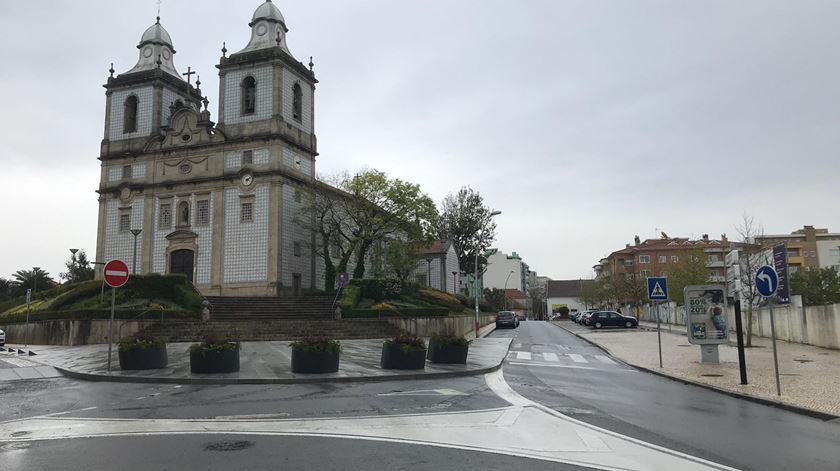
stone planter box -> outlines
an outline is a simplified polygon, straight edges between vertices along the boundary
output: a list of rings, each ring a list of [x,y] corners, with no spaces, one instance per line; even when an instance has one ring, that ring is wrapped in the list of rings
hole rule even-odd
[[[193,373],[226,373],[237,372],[240,370],[239,349],[235,350],[214,351],[196,352],[190,352],[190,371]]]
[[[437,342],[433,339],[429,342],[428,355],[428,360],[433,363],[448,364],[465,364],[467,359],[468,354],[469,344],[465,345],[457,345]]]
[[[427,349],[414,349],[407,351],[403,351],[400,345],[393,345],[383,344],[380,364],[383,369],[424,369]]]
[[[137,370],[158,369],[166,367],[168,363],[168,359],[166,346],[165,344],[159,347],[135,348],[130,350],[118,352],[120,368],[123,370]]]
[[[292,350],[292,372],[297,373],[315,374],[322,373],[334,373],[338,371],[340,353],[329,351],[304,351]]]

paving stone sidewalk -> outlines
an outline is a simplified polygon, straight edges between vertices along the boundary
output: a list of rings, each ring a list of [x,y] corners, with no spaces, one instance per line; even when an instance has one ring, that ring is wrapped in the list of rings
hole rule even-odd
[[[655,323],[642,323],[642,329],[620,330],[588,330],[581,332],[579,327],[571,323],[560,323],[606,349],[615,356],[632,365],[661,372],[670,376],[702,383],[733,392],[791,405],[833,415],[840,416],[840,351],[793,343],[777,341],[782,396],[776,396],[772,343],[770,339],[753,337],[753,347],[745,350],[748,379],[748,385],[741,385],[736,344],[733,334],[730,344],[720,346],[720,364],[701,364],[699,347],[690,345],[680,327],[672,325],[672,333],[668,333],[667,325],[662,326],[662,354],[664,367],[660,371]]]
[[[166,368],[154,370],[120,371],[116,347],[113,351],[111,373],[107,371],[107,345],[92,345],[71,347],[61,346],[31,346],[38,355],[29,359],[42,365],[51,366],[72,377],[98,381],[228,384],[284,384],[321,382],[377,381],[407,379],[425,379],[482,374],[499,368],[506,356],[511,340],[507,338],[479,338],[471,342],[467,364],[463,365],[434,364],[427,362],[425,370],[384,370],[379,365],[383,340],[343,340],[339,372],[327,374],[296,374],[291,372],[291,349],[288,341],[256,342],[241,342],[239,373],[219,374],[194,374],[190,372],[188,348],[192,343],[172,343],[167,345],[169,363]]]
[[[0,354],[0,382],[12,381],[30,379],[37,379],[61,376],[61,373],[52,367],[43,365],[29,360],[14,353],[9,352],[4,349]]]

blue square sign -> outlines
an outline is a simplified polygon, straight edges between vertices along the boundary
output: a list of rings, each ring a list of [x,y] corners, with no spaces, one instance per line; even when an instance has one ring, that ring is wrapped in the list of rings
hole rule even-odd
[[[648,277],[647,280],[648,294],[648,298],[653,301],[660,300],[668,300],[667,279],[664,277]]]

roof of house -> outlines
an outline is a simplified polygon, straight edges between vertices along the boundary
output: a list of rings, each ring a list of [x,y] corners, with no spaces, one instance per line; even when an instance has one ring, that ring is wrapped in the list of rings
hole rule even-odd
[[[446,254],[453,243],[449,240],[437,240],[428,245],[419,245],[417,251],[418,256],[423,255],[437,255]]]
[[[580,286],[591,281],[592,280],[584,280],[577,279],[573,280],[552,280],[547,282],[546,287],[546,298],[577,298],[579,293]]]
[[[508,299],[527,299],[527,295],[521,291],[517,289],[509,289],[511,288],[503,290],[505,291],[505,297]]]

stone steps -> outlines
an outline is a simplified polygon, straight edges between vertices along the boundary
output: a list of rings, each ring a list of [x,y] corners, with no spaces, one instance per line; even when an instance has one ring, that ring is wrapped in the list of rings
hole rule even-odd
[[[332,309],[334,298],[327,296],[317,297],[206,297],[211,305],[211,319],[216,320],[244,320],[265,321],[274,319],[281,320],[325,320],[334,319],[334,313]]]

